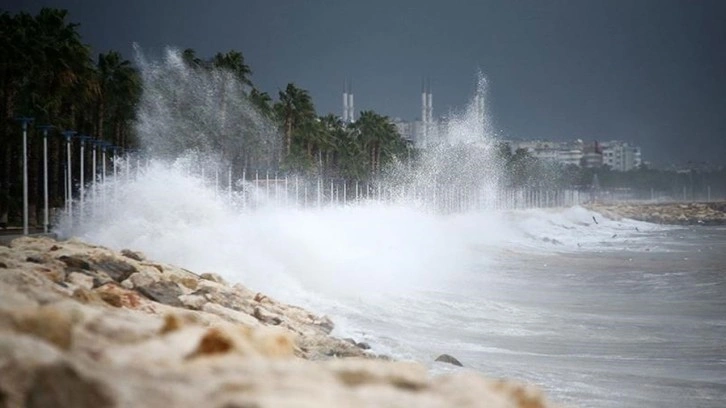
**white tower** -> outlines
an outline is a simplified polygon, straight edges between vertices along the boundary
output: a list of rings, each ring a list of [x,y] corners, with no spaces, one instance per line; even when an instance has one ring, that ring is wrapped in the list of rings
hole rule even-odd
[[[346,79],[344,83],[343,104],[343,115],[342,117],[343,123],[351,123],[355,121],[354,98],[352,90],[352,81]]]
[[[349,111],[348,104],[348,87],[347,80],[344,81],[343,103],[343,114],[342,119],[343,123],[348,123],[348,115]]]
[[[348,94],[349,99],[348,107],[349,111],[348,118],[350,123],[353,123],[355,120],[354,100],[354,96],[352,92],[352,86],[349,95]]]

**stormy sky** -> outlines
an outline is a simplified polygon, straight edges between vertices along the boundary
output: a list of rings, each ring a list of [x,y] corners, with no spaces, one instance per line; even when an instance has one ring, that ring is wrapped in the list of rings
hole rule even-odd
[[[644,158],[660,166],[699,160],[726,165],[726,1],[616,0],[519,0],[485,1],[378,0],[354,1],[275,0],[246,1],[196,0],[45,0],[2,0],[0,9],[35,13],[43,6],[69,9],[71,21],[80,23],[80,33],[95,53],[116,49],[132,60],[134,41],[148,52],[158,53],[167,45],[194,49],[203,57],[232,49],[242,51],[254,73],[252,79],[257,87],[274,95],[290,81],[310,91],[319,113],[340,113],[344,78],[352,78],[357,110],[371,109],[389,116],[412,120],[420,116],[420,89],[423,76],[431,79],[435,117],[462,108],[472,94],[477,70],[484,72],[490,81],[489,109],[502,138],[569,140],[626,140],[642,146]]]

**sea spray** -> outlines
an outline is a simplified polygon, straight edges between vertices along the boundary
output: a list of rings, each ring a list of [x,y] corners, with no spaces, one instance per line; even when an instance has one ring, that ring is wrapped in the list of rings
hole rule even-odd
[[[258,113],[242,93],[243,87],[228,71],[188,67],[177,50],[169,49],[160,60],[149,60],[138,54],[144,85],[137,130],[147,155],[137,167],[132,177],[124,173],[133,169],[121,162],[119,178],[109,178],[87,196],[88,214],[84,219],[61,219],[58,229],[64,237],[73,235],[116,248],[129,247],[147,252],[152,257],[200,271],[213,271],[280,297],[290,292],[323,294],[327,296],[360,298],[440,287],[458,274],[471,268],[471,253],[485,247],[494,252],[507,248],[573,247],[587,239],[569,240],[559,235],[565,227],[534,221],[525,213],[513,216],[494,211],[479,211],[496,197],[499,165],[493,155],[494,138],[492,122],[486,110],[487,82],[481,73],[471,103],[461,112],[449,114],[439,142],[423,152],[418,162],[394,165],[374,184],[364,198],[340,205],[340,191],[320,201],[321,181],[304,180],[312,205],[302,209],[298,182],[276,180],[272,188],[284,190],[284,200],[270,199],[270,173],[255,174],[255,182],[239,179],[241,165],[235,158],[257,165],[276,163],[281,137],[266,118]],[[449,204],[466,192],[477,200],[446,208],[459,210],[452,215],[439,215],[440,203]],[[236,179],[229,181],[229,191],[220,188],[219,177],[228,170]],[[549,214],[539,213],[534,218],[549,220]],[[293,190],[295,200],[288,199]]]

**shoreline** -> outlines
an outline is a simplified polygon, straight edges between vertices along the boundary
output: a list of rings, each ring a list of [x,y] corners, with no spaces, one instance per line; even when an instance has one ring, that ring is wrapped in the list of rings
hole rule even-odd
[[[129,250],[118,252],[76,240],[58,241],[49,237],[22,237],[0,248],[0,401],[7,407],[36,406],[80,407],[145,406],[253,406],[258,407],[299,406],[438,406],[553,407],[538,388],[513,381],[488,379],[467,370],[435,377],[420,363],[394,361],[369,352],[365,343],[330,336],[335,324],[328,318],[278,301],[239,284],[231,285],[215,273],[195,273],[172,265],[150,261],[141,253]]]
[[[599,213],[609,218],[616,220],[624,218],[659,224],[678,225],[700,225],[709,226],[726,225],[726,201],[719,202],[665,203],[618,203],[614,204],[592,203],[582,205],[586,208]]]

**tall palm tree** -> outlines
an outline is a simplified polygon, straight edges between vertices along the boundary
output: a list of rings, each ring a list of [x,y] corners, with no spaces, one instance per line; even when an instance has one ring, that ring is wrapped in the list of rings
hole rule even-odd
[[[282,123],[284,134],[284,147],[286,156],[290,156],[294,133],[301,125],[315,117],[315,109],[311,97],[307,91],[297,87],[293,83],[289,83],[284,91],[279,91],[279,102],[275,104],[275,110],[278,117]]]
[[[111,51],[105,54],[99,54],[97,66],[98,78],[97,114],[96,131],[99,139],[107,138],[104,124],[106,119],[111,119],[110,127],[113,132],[111,138],[114,144],[123,145],[127,141],[123,140],[122,123],[133,115],[133,106],[140,93],[140,78],[138,73],[128,60],[123,59],[119,52]]]
[[[187,48],[182,51],[182,59],[186,65],[194,69],[201,68],[205,65],[204,61],[196,56],[196,50],[189,48]]]
[[[253,88],[250,92],[249,98],[255,108],[264,116],[268,118],[272,118],[274,113],[272,105],[272,99],[267,92],[262,92],[255,88]]]
[[[212,59],[212,65],[216,68],[220,68],[229,71],[239,83],[245,86],[252,87],[252,83],[250,77],[252,74],[250,67],[246,64],[242,53],[237,51],[232,50],[225,53],[217,53]]]
[[[358,120],[354,125],[358,130],[363,144],[368,152],[369,156],[371,174],[378,174],[382,166],[382,162],[394,157],[403,150],[405,145],[395,127],[390,121],[388,117],[380,115],[372,111],[362,111]]]

